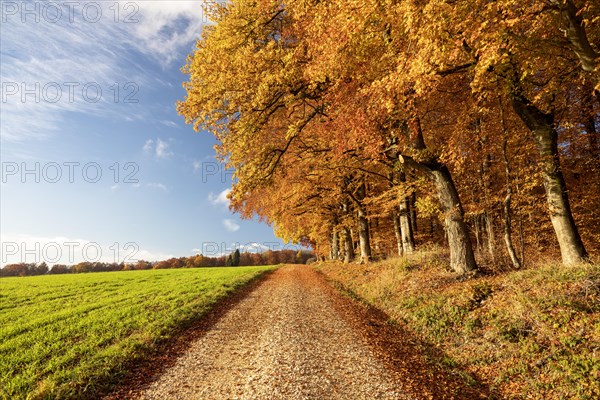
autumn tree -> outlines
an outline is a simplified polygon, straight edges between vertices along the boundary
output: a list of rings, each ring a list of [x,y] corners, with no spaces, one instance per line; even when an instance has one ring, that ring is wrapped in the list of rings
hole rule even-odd
[[[532,235],[533,230],[547,232],[552,225],[565,265],[588,257],[577,224],[590,239],[598,236],[596,214],[582,215],[600,203],[600,192],[576,181],[581,174],[597,177],[600,170],[598,152],[598,42],[598,5],[590,1],[565,0],[488,2],[483,0],[449,1],[341,0],[335,2],[234,0],[216,8],[184,70],[189,76],[186,98],[177,109],[196,130],[208,130],[217,137],[217,155],[235,170],[231,199],[231,208],[246,218],[257,216],[274,227],[276,234],[286,240],[313,245],[320,255],[351,262],[357,249],[363,262],[392,253],[405,254],[415,251],[418,234],[416,209],[420,207],[432,227],[439,216],[443,222],[450,252],[451,269],[462,274],[478,269],[470,233],[474,233],[479,257],[495,264],[498,255],[497,232],[503,238],[505,253],[514,268],[523,265],[526,242],[538,247],[547,245],[545,235]],[[513,215],[517,218],[519,246],[514,245]],[[572,208],[569,193],[581,194]]]
[[[581,63],[589,69],[590,63],[586,61],[591,49],[579,12],[572,1],[550,1],[550,5],[539,2],[531,2],[525,6],[511,2],[498,3],[490,8],[483,2],[469,2],[470,11],[458,10],[459,15],[467,15],[466,19],[479,29],[466,30],[463,35],[465,55],[471,54],[476,69],[474,86],[496,84],[485,88],[497,91],[506,96],[515,113],[531,133],[537,146],[549,213],[560,248],[563,262],[569,264],[587,259],[587,254],[574,220],[560,159],[558,145],[562,122],[559,116],[568,105],[565,100],[587,86],[580,73],[573,73],[573,64]],[[568,43],[561,40],[561,28],[565,33]],[[577,56],[578,61],[574,61],[572,49]],[[498,24],[490,27],[489,20]],[[466,28],[465,23],[458,29]]]

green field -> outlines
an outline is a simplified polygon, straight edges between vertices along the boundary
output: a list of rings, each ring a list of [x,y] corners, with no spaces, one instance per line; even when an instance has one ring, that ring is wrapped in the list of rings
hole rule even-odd
[[[202,315],[218,300],[272,267],[238,267],[234,268],[210,268],[136,271],[7,278],[0,279],[0,399],[29,398],[71,398],[88,397],[112,384],[132,360],[143,356],[157,341],[168,337],[179,328]]]

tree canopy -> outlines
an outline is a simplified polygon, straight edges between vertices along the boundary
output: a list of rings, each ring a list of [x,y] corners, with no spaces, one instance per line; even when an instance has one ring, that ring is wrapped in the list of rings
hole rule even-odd
[[[526,254],[558,248],[565,265],[586,260],[600,241],[600,148],[598,138],[600,102],[600,4],[594,1],[542,0],[492,2],[480,0],[339,0],[332,3],[310,0],[232,0],[211,10],[212,23],[206,26],[183,72],[189,75],[186,98],[178,104],[178,110],[196,130],[207,130],[217,137],[217,156],[235,170],[231,207],[245,217],[260,216],[284,239],[312,244],[320,255],[352,261],[356,252],[362,261],[415,250],[416,245],[444,241],[449,244],[451,267],[460,274],[478,269],[477,261],[522,266]]]

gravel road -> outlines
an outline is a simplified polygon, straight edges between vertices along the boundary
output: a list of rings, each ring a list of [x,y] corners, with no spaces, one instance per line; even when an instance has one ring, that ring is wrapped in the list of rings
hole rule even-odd
[[[137,397],[143,399],[383,399],[407,399],[395,377],[375,355],[369,346],[332,304],[332,292],[318,275],[307,266],[286,266],[274,272],[243,300],[229,311],[201,337],[191,344],[189,348],[174,364],[141,391]]]

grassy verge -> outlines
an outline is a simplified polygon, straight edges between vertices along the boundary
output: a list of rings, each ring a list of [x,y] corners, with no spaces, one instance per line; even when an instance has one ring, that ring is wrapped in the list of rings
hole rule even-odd
[[[218,301],[273,267],[237,267],[138,271],[69,275],[41,276],[21,278],[3,278],[0,282],[0,399],[71,398],[90,397],[114,384],[132,361],[142,357],[157,344],[204,314]]]
[[[475,377],[504,398],[569,399],[600,399],[600,265],[582,265],[571,267],[563,267],[557,264],[547,264],[528,269],[462,281],[444,270],[444,258],[441,250],[433,249],[407,258],[399,258],[366,265],[327,263],[315,267],[331,279],[365,301],[381,309],[424,341],[441,350],[444,356],[430,361],[443,364],[450,370],[461,370],[464,378],[468,381]]]

